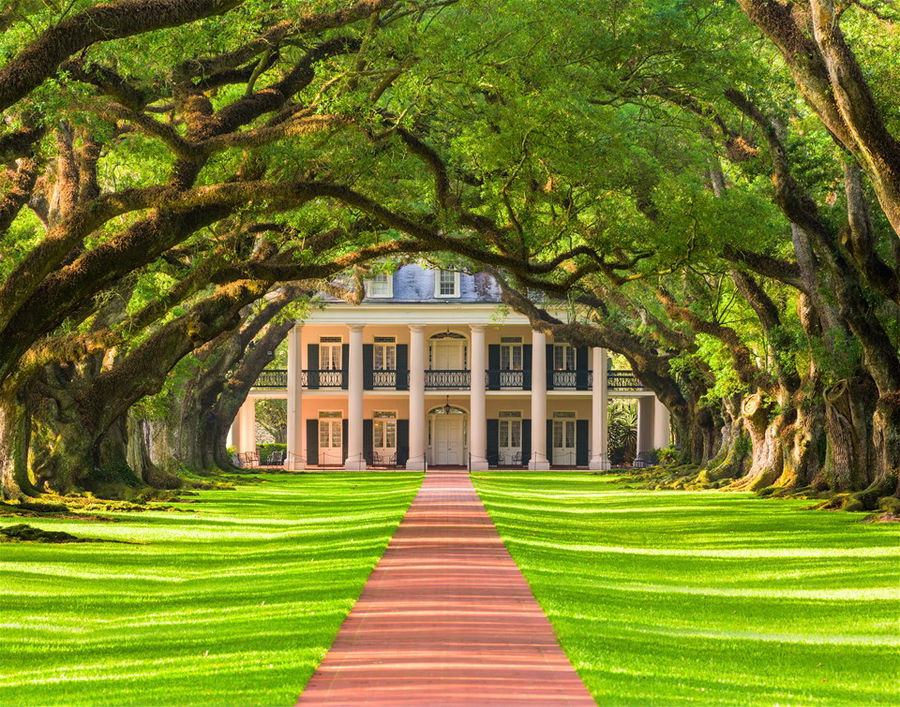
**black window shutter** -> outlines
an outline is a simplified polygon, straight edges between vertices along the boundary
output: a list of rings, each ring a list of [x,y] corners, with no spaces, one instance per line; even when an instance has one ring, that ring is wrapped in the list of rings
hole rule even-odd
[[[363,385],[365,390],[371,390],[373,387],[374,350],[373,344],[364,344],[362,348],[363,368]]]
[[[523,346],[523,366],[524,370],[523,377],[523,390],[531,390],[532,376],[532,345],[528,344]],[[523,453],[523,459],[524,457],[524,451]]]
[[[348,432],[349,422],[346,418],[342,420],[342,452],[343,460],[347,460],[348,444]]]
[[[546,378],[547,376],[546,387],[548,391],[554,388],[553,381],[554,383],[554,348],[553,344],[546,344]]]
[[[488,346],[488,390],[500,390],[500,376],[499,372],[500,366],[500,346],[492,344]]]
[[[531,457],[531,419],[522,419],[522,457],[523,465],[527,465]]]
[[[349,361],[349,344],[342,344],[342,359],[341,382],[341,389],[348,389]]]
[[[318,446],[319,440],[318,419],[308,419],[306,422],[307,465],[318,465],[318,459],[319,453]]]
[[[588,466],[588,439],[589,435],[588,424],[588,420],[582,420],[576,420],[576,466]]]
[[[549,418],[546,422],[546,438],[545,443],[548,462],[552,465],[553,461],[552,457],[553,453],[553,441],[552,437],[553,429],[553,420]]]
[[[367,465],[373,465],[373,419],[363,419],[363,452]]]
[[[487,446],[486,451],[487,461],[490,466],[499,466],[499,419],[487,419]]]
[[[397,419],[397,467],[405,466],[408,460],[409,452],[409,421],[406,419]]]
[[[319,389],[319,377],[318,373],[319,365],[319,344],[308,344],[307,360],[308,372],[307,387],[310,389]]]
[[[396,349],[396,364],[397,368],[396,375],[396,390],[408,390],[408,344],[397,344]]]
[[[580,346],[576,348],[576,388],[579,390],[588,390],[588,347],[584,346]]]

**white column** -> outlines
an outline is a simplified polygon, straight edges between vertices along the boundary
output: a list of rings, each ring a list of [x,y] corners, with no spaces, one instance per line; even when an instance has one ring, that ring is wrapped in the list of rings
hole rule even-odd
[[[546,343],[546,337],[544,333],[533,330],[532,335],[531,407],[531,458],[528,464],[528,469],[539,470],[549,469],[549,463],[547,455],[546,422],[547,418]]]
[[[344,466],[345,470],[364,470],[366,466],[363,449],[363,324],[349,324],[349,345],[348,398],[348,436],[347,443],[348,455]]]
[[[592,347],[592,408],[591,431],[591,457],[589,461],[589,468],[593,470],[609,470],[608,447],[608,380],[607,353],[604,348]]]
[[[486,456],[487,446],[486,411],[486,366],[485,327],[480,325],[471,325],[470,408],[469,422],[470,422],[469,440],[471,460],[471,470],[485,470],[489,468]]]
[[[637,467],[643,467],[649,465],[650,461],[648,452],[653,449],[654,413],[654,402],[655,398],[652,396],[643,396],[638,399],[637,430],[637,453],[634,464]]]
[[[236,452],[240,450],[240,410],[238,412],[231,424],[228,442],[228,446],[235,448]]]
[[[306,462],[303,443],[304,423],[302,412],[302,324],[298,323],[290,331],[288,337],[287,384],[287,456],[285,462],[285,468],[291,470],[303,469]]]
[[[420,325],[410,325],[409,370],[409,454],[406,469],[424,470],[425,466],[426,417],[425,412],[425,346],[424,327]]]
[[[657,398],[654,398],[654,448],[659,449],[668,447],[670,443],[670,421],[669,412],[665,405]]]
[[[239,445],[237,449],[239,453],[256,452],[256,444],[255,399],[248,397],[242,405],[240,409],[238,417],[239,423]]]

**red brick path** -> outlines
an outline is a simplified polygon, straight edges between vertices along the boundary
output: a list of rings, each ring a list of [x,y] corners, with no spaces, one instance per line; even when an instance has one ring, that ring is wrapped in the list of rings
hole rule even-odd
[[[591,705],[595,704],[557,642],[551,625],[535,600],[525,580],[505,548],[465,472],[429,471],[419,492],[327,654],[301,696],[299,705],[524,705]]]

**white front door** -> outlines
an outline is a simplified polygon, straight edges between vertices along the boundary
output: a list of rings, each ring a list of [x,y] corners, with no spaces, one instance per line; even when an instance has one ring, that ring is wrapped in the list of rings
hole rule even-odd
[[[463,370],[465,366],[463,342],[460,340],[434,340],[432,344],[431,368],[434,370]]]
[[[342,420],[338,418],[323,418],[319,420],[319,465],[340,465],[344,463],[343,455],[342,434]]]
[[[463,465],[465,461],[465,445],[464,434],[466,417],[461,414],[453,414],[449,415],[432,415],[431,458],[432,465]]]
[[[522,452],[521,443],[521,439],[522,423],[520,419],[500,419],[498,427],[499,437],[499,462],[501,466],[517,463],[521,463],[521,459],[516,457]]]
[[[553,421],[553,435],[552,463],[555,465],[564,465],[571,466],[575,465],[575,458],[576,440],[575,442],[576,427],[575,420],[565,419],[557,419]]]

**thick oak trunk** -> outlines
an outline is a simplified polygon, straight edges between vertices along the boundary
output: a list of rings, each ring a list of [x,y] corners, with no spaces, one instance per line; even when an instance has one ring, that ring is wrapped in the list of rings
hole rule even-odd
[[[872,466],[875,461],[872,443],[872,419],[877,397],[872,381],[868,376],[860,375],[853,378],[840,381],[825,390],[825,430],[828,441],[825,464],[820,475],[816,480],[816,486],[839,492],[861,490],[870,483]]]
[[[716,455],[712,457],[698,475],[697,482],[703,485],[710,485],[724,479],[736,479],[744,475],[748,469],[749,457],[751,446],[749,438],[744,429],[740,412],[741,406],[741,400],[738,395],[732,398],[725,400],[723,406],[725,421],[720,430],[721,440],[721,445]]]
[[[743,490],[758,491],[770,486],[782,475],[783,467],[782,430],[788,424],[784,413],[775,411],[773,402],[757,392],[743,400],[741,414],[745,430],[750,439],[751,445],[750,465],[747,473],[728,487],[734,490]]]

